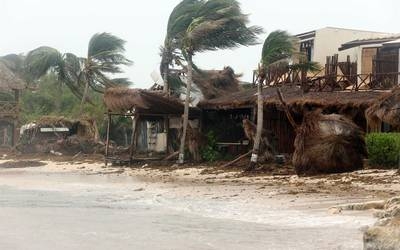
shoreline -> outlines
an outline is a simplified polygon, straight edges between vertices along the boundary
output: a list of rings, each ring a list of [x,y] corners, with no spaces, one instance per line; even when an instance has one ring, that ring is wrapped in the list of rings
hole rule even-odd
[[[163,209],[179,214],[214,220],[236,221],[242,223],[258,224],[267,227],[299,234],[304,230],[318,234],[326,230],[334,235],[341,235],[343,242],[336,243],[347,249],[359,249],[362,244],[362,235],[365,228],[373,225],[377,220],[373,215],[375,210],[351,211],[339,210],[331,208],[351,203],[367,202],[387,199],[400,190],[399,177],[394,170],[363,170],[350,173],[307,177],[299,177],[295,175],[256,175],[248,176],[236,170],[223,171],[209,166],[197,166],[183,167],[171,166],[167,169],[156,166],[144,166],[127,167],[111,166],[105,167],[103,162],[77,160],[73,162],[57,161],[46,158],[0,160],[0,181],[2,188],[9,187],[32,192],[42,192],[75,196],[103,192],[112,197],[118,208],[120,202]],[[325,237],[326,242],[331,240]]]

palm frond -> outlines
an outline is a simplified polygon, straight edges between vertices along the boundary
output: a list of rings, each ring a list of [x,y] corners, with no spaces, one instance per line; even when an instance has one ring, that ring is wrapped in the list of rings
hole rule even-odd
[[[204,2],[197,14],[193,19],[186,31],[184,39],[184,49],[189,53],[200,52],[209,50],[230,49],[240,46],[246,46],[253,45],[258,43],[258,35],[263,32],[263,28],[256,26],[248,26],[249,20],[247,15],[243,14],[239,3],[235,0],[210,0]]]
[[[270,33],[266,39],[263,46],[262,53],[262,57],[261,61],[265,69],[269,65],[275,62],[283,60],[289,60],[292,56],[295,50],[294,47],[295,43],[295,39],[285,31],[277,30]]]
[[[63,64],[63,60],[62,55],[59,51],[53,48],[44,46],[33,50],[28,53],[25,62],[25,68],[28,73],[34,78],[32,79],[38,79],[42,76],[46,74],[50,70],[54,70],[58,73],[61,69]]]

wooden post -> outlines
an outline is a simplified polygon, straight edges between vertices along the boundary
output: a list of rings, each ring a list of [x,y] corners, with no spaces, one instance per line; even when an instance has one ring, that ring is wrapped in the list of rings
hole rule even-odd
[[[111,114],[108,112],[107,130],[106,138],[106,142],[105,157],[105,166],[107,166],[108,161],[107,161],[109,149],[109,140],[110,128],[111,118]]]
[[[169,142],[169,119],[168,115],[165,115],[164,118],[164,131],[166,134],[166,154],[167,154],[171,153],[169,151],[169,146],[168,148]]]
[[[14,90],[14,94],[16,106],[16,111],[15,118],[13,123],[12,140],[12,147],[15,147],[17,144],[19,137],[19,133],[18,124],[20,109],[19,104],[20,94],[20,90]]]
[[[134,114],[132,117],[132,127],[131,144],[130,151],[129,162],[129,166],[131,166],[133,158],[133,153],[135,152],[136,140],[135,142],[136,134],[136,129],[139,118],[139,115]]]

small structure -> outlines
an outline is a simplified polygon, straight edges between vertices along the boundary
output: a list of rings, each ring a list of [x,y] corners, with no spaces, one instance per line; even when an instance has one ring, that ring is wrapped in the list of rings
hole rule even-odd
[[[4,63],[0,62],[0,147],[14,147],[18,140],[18,124],[20,109],[19,101],[20,95],[21,90],[25,88],[26,84],[11,71]]]
[[[305,93],[299,86],[293,85],[283,85],[281,89],[289,108],[293,115],[295,121],[300,124],[306,112],[321,109],[324,114],[332,114],[332,113],[344,115],[349,118],[364,131],[367,131],[367,121],[364,112],[369,107],[380,97],[389,91],[382,90],[352,91],[310,92]],[[256,109],[257,89],[248,89],[250,90],[241,91],[215,99],[201,102],[198,106],[203,109],[203,129],[206,133],[209,130],[222,131],[222,143],[243,144],[244,133],[241,124],[242,118],[248,118],[254,122],[256,119]],[[264,108],[264,129],[272,131],[275,136],[275,148],[280,153],[294,153],[294,148],[295,132],[288,120],[282,106],[276,93],[276,87],[268,87],[263,88]],[[224,128],[229,128],[224,124],[229,124],[234,129],[224,133]]]
[[[128,159],[122,155],[117,156],[122,160],[131,162],[138,159],[158,159],[165,156],[169,152],[175,150],[173,142],[177,142],[182,124],[181,119],[184,109],[182,102],[176,98],[168,96],[160,91],[154,91],[139,89],[121,88],[111,88],[107,89],[104,95],[104,101],[107,108],[108,125],[107,126],[106,153],[106,164],[108,159],[114,159],[110,153],[110,129],[112,116],[124,116],[132,118],[132,127],[131,142]],[[189,117],[191,121],[190,123],[192,127],[196,127],[196,118],[200,117],[200,111],[196,108],[190,108]]]
[[[94,153],[103,149],[103,146],[99,147],[102,144],[98,141],[99,137],[98,130],[95,120],[87,118],[77,119],[76,120],[63,117],[49,116],[44,116],[32,123],[21,126],[21,134],[20,141],[16,148],[23,153],[41,153],[58,152],[63,154],[72,155],[79,153]]]

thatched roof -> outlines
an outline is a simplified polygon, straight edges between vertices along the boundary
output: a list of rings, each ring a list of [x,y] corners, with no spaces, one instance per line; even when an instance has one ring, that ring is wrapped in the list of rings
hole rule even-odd
[[[124,113],[131,110],[135,107],[136,112],[143,114],[182,114],[184,109],[184,105],[176,98],[166,96],[164,93],[157,91],[152,91],[140,89],[131,89],[123,87],[119,87],[115,88],[111,88],[107,89],[104,95],[104,101],[106,106],[109,111],[113,112]]]
[[[389,124],[393,126],[400,126],[400,87],[394,88],[390,93],[386,93],[376,100],[375,101],[372,106],[367,109],[365,113],[369,121],[375,121],[378,119]]]
[[[357,91],[353,92],[347,91],[321,92],[312,92],[304,93],[298,86],[292,85],[286,85],[281,87],[282,92],[288,105],[293,108],[299,108],[301,109],[306,106],[325,107],[340,107],[342,106],[354,108],[366,108],[368,107],[381,96],[385,94],[385,91]],[[200,102],[199,107],[206,109],[226,109],[243,108],[253,106],[256,104],[257,96],[257,88],[253,88],[244,91],[240,91],[235,93],[211,100]],[[267,87],[263,89],[263,96],[265,105],[271,105],[282,106],[277,95],[276,87]]]
[[[0,91],[16,90],[20,90],[24,88],[26,84],[9,69],[4,63],[0,62]]]
[[[224,67],[224,70],[208,70],[194,71],[193,76],[193,82],[198,86],[202,93],[205,99],[211,99],[219,97],[236,92],[240,90],[239,85],[239,79],[240,75],[235,74],[234,70],[230,67]]]

